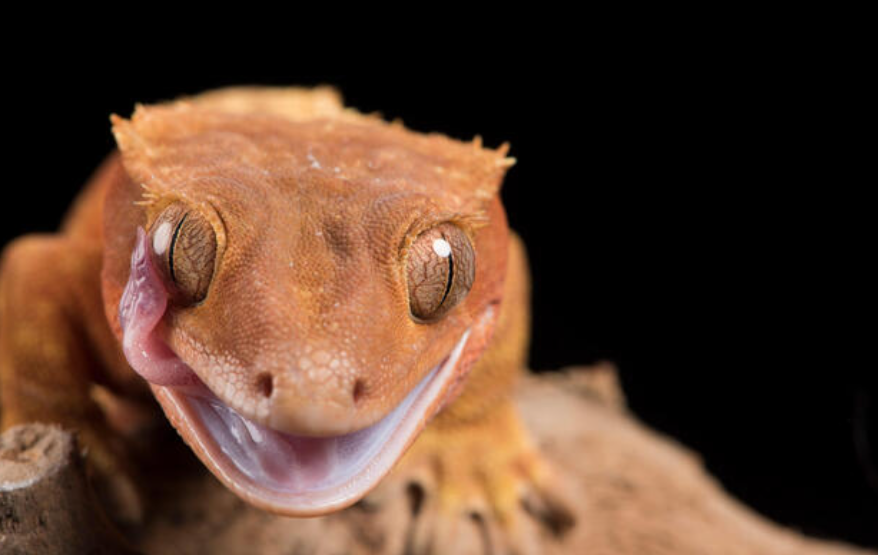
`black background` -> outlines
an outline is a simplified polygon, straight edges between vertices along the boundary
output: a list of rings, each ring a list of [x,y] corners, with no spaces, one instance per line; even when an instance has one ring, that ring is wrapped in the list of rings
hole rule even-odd
[[[850,332],[832,308],[853,298],[854,276],[830,281],[848,252],[829,235],[841,225],[830,219],[856,201],[832,198],[832,186],[802,146],[809,141],[821,107],[820,97],[803,93],[786,63],[683,45],[678,49],[660,41],[598,48],[509,51],[504,47],[427,58],[403,45],[380,56],[349,47],[345,61],[323,60],[299,50],[284,57],[260,53],[212,58],[208,47],[178,50],[174,59],[153,54],[134,57],[116,40],[102,49],[91,53],[54,51],[50,57],[7,66],[4,166],[3,242],[22,233],[53,230],[75,193],[112,145],[108,113],[130,114],[134,102],[151,102],[228,84],[332,84],[341,88],[349,105],[401,119],[415,130],[443,132],[466,140],[479,133],[490,147],[509,140],[517,162],[502,190],[511,224],[527,242],[533,273],[534,297],[532,367],[545,370],[608,359],[618,363],[630,406],[643,420],[700,453],[707,467],[735,495],[772,519],[816,535],[878,546],[878,478],[876,464],[878,390],[873,370],[847,356],[865,340],[865,332]],[[857,235],[866,220],[845,216],[846,236]]]

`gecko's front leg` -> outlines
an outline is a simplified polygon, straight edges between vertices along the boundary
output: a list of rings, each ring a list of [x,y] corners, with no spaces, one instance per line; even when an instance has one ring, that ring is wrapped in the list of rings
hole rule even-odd
[[[133,469],[120,438],[112,432],[92,395],[94,383],[106,382],[107,357],[113,357],[113,341],[103,315],[99,291],[100,250],[62,235],[22,237],[4,250],[0,272],[0,393],[2,397],[2,428],[29,422],[59,423],[77,433],[80,445],[86,450],[89,468],[96,472],[96,485],[114,516],[123,521],[136,521],[142,516],[141,500],[132,477]]]

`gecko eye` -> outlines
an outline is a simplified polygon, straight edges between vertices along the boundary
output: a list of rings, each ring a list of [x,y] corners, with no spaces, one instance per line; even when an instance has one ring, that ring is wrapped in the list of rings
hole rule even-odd
[[[420,234],[411,245],[408,252],[406,273],[411,313],[418,320],[426,322],[433,321],[444,315],[464,298],[471,288],[475,273],[475,259],[474,252],[468,237],[461,229],[450,223],[443,223]]]
[[[179,304],[188,306],[202,301],[206,297],[214,272],[214,264],[217,246],[215,233],[212,226],[201,214],[182,203],[177,202],[170,205],[159,215],[151,229],[151,237],[152,249],[165,280],[171,287],[172,298]]]

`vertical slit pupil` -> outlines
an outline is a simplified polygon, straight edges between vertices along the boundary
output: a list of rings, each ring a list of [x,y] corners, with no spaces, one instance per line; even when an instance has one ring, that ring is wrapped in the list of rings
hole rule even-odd
[[[453,283],[454,275],[454,268],[453,249],[448,255],[449,272],[444,293],[441,301],[440,302],[440,306],[444,303],[450,292]],[[443,239],[447,240],[443,234]]]

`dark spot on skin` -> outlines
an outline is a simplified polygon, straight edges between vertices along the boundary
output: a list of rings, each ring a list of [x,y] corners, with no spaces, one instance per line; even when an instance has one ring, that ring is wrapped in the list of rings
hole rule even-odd
[[[273,378],[271,374],[267,373],[262,373],[257,376],[256,385],[257,389],[262,395],[266,397],[270,397],[272,393],[273,389]]]
[[[342,221],[331,220],[324,223],[323,235],[327,244],[335,254],[341,261],[345,261],[351,257],[353,250],[353,245],[348,230]]]
[[[353,399],[355,403],[359,403],[360,400],[365,392],[366,386],[363,380],[357,379],[354,385],[352,396],[353,394]]]

